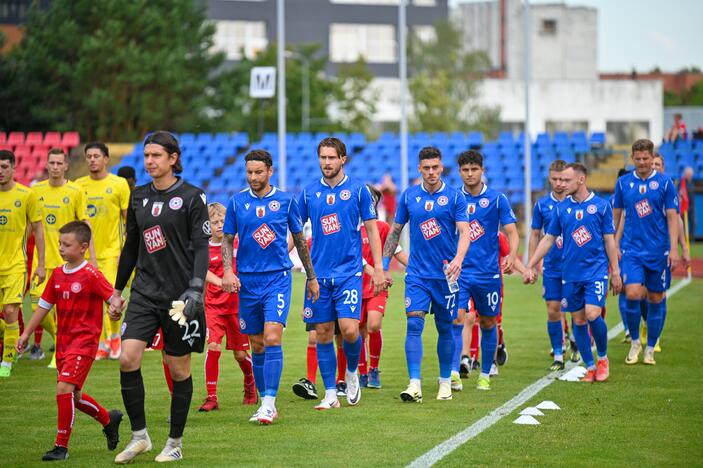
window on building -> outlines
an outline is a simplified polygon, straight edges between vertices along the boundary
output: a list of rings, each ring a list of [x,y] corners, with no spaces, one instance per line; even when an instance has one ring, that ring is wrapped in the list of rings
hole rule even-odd
[[[543,35],[557,35],[557,20],[553,19],[542,19],[540,33]]]
[[[396,53],[396,37],[394,25],[383,25],[339,23],[330,24],[330,57],[332,62],[355,62],[360,56],[370,63],[393,63],[397,62]]]
[[[215,20],[216,32],[214,38],[214,50],[225,52],[227,60],[240,60],[244,57],[253,58],[261,51],[267,47],[268,43],[266,35],[266,23],[262,21],[241,21]]]
[[[436,39],[436,31],[434,26],[428,25],[419,25],[411,27],[415,36],[420,39],[420,41],[425,43],[430,42],[434,42]]]
[[[629,145],[637,139],[645,138],[649,138],[649,131],[650,129],[649,122],[645,121],[606,121],[606,138],[609,144],[620,144]]]
[[[572,132],[579,131],[588,132],[589,128],[588,121],[557,121],[549,120],[545,122],[545,130],[552,134],[555,132]]]

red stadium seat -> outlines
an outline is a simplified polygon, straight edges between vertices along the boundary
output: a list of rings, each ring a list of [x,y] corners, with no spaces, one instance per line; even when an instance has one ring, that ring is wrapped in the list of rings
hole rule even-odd
[[[80,137],[78,132],[64,132],[62,140],[62,145],[65,147],[74,147],[80,145]]]
[[[5,132],[0,132],[0,144],[5,144],[7,139],[7,134],[6,136]]]
[[[39,145],[43,143],[43,136],[41,132],[28,132],[24,143],[28,145]]]
[[[11,146],[22,145],[25,141],[25,137],[23,132],[11,132],[8,137],[6,143]]]
[[[60,132],[47,132],[44,137],[43,144],[49,147],[58,147],[62,145],[62,140]]]
[[[43,144],[38,144],[33,146],[32,154],[33,153],[44,153],[44,157],[47,158],[50,147]]]
[[[9,145],[4,143],[0,143],[0,150],[7,150],[12,151],[13,149],[13,147]]]

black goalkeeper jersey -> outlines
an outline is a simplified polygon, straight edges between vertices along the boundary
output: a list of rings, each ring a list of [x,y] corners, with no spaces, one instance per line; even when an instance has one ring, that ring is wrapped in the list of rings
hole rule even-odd
[[[208,240],[211,235],[206,197],[203,191],[179,178],[175,184],[163,191],[157,190],[151,183],[137,187],[132,192],[127,214],[127,228],[125,244],[122,252],[115,288],[123,290],[134,267],[134,258],[136,252],[136,274],[131,287],[132,291],[160,307],[168,308],[188,287],[189,281],[193,278],[205,279],[208,263]]]

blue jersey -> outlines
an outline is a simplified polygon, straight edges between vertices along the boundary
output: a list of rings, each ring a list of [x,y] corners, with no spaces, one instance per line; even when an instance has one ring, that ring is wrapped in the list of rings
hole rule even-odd
[[[500,225],[516,224],[516,218],[507,198],[503,193],[490,189],[484,184],[482,189],[477,196],[472,196],[462,185],[461,192],[466,199],[467,213],[469,221],[471,245],[462,265],[462,274],[477,278],[494,277],[501,274],[499,258],[499,229]]]
[[[376,211],[368,188],[361,182],[345,176],[335,187],[331,187],[322,179],[305,187],[299,198],[300,213],[303,222],[310,220],[312,228],[312,262],[318,278],[323,279],[347,278],[362,272],[362,242],[360,229],[363,221],[376,219]]]
[[[546,231],[556,212],[556,206],[560,203],[551,192],[538,200],[534,207],[531,228],[535,230],[539,230]],[[544,258],[543,265],[543,275],[552,278],[561,278],[562,270],[562,254],[563,240],[562,236],[558,236],[555,241],[555,245],[550,250]]]
[[[228,203],[223,230],[224,234],[239,235],[239,245],[237,255],[237,271],[241,273],[263,273],[289,270],[293,266],[288,253],[288,231],[295,233],[302,232],[303,228],[297,203],[292,195],[272,187],[271,191],[261,199],[249,189],[234,195]]]
[[[410,241],[410,253],[407,274],[429,279],[444,279],[443,266],[443,260],[451,261],[456,256],[458,237],[456,222],[468,222],[465,198],[459,191],[447,186],[443,181],[440,189],[431,195],[422,184],[410,187],[401,195],[396,213],[395,222],[399,224],[409,223]]]
[[[657,260],[663,256],[668,256],[670,245],[666,210],[671,209],[678,210],[678,200],[676,188],[669,177],[654,171],[645,179],[641,179],[634,171],[620,177],[616,184],[614,198],[614,208],[623,209],[625,214],[624,236],[628,241],[628,245],[622,248],[624,254],[625,248],[635,250],[637,254],[648,260]]]
[[[604,244],[604,235],[615,233],[611,205],[603,199],[591,193],[583,202],[579,203],[569,196],[557,205],[555,215],[547,228],[546,233],[556,237],[561,235],[563,239],[563,264],[569,267],[563,269],[562,279],[567,282],[589,281],[607,278],[608,274],[608,261]]]

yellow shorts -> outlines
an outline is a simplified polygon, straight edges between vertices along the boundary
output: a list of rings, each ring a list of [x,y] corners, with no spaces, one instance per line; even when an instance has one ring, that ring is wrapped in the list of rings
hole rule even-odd
[[[31,298],[33,303],[36,304],[43,293],[54,269],[46,269],[46,276],[44,281],[40,284],[36,284],[36,280],[31,282],[30,293]]]
[[[97,259],[98,268],[108,281],[114,286],[116,279],[117,272],[119,260],[119,257],[112,257],[108,258],[101,258]]]
[[[26,272],[24,273],[19,273],[4,275],[0,275],[0,307],[9,304],[21,304],[23,299],[26,282]]]

